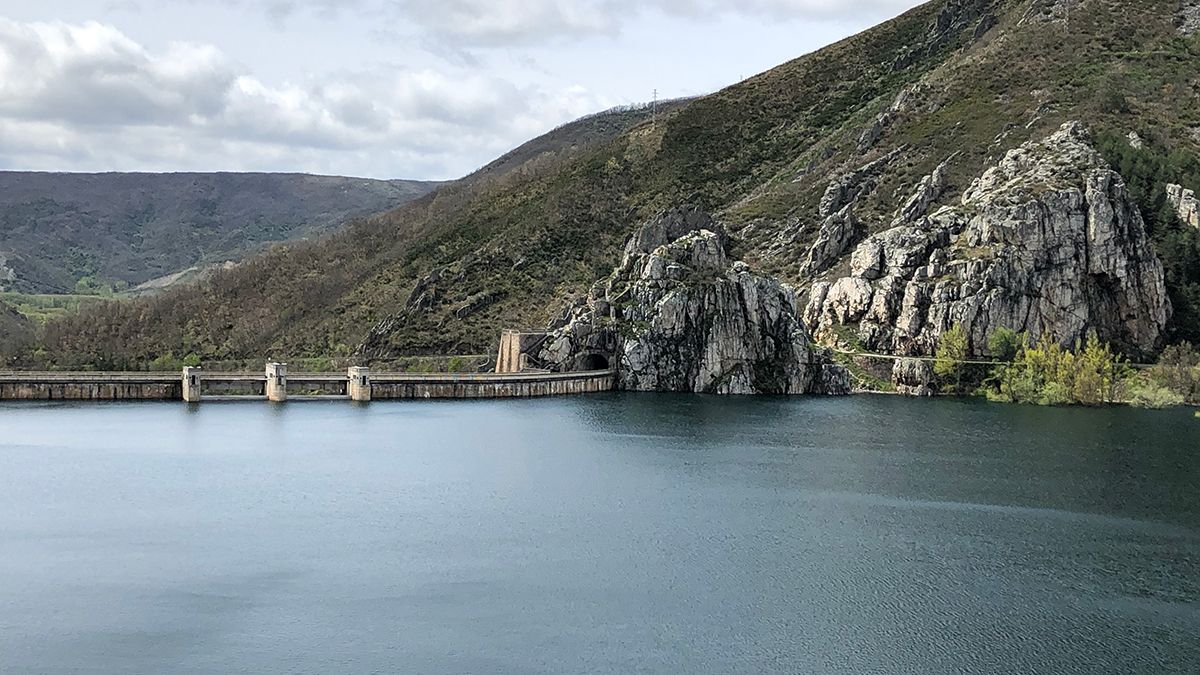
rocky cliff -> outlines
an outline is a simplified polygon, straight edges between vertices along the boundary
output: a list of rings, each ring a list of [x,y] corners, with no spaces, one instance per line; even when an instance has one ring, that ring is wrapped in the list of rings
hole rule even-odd
[[[1200,229],[1200,201],[1192,190],[1176,184],[1168,184],[1167,189],[1167,196],[1168,202],[1175,211],[1180,221],[1192,227]]]
[[[1067,345],[1094,333],[1133,352],[1150,353],[1162,345],[1170,312],[1161,264],[1152,249],[1140,215],[1123,182],[1090,145],[1089,135],[1081,124],[1072,121],[1042,141],[1022,144],[971,184],[961,198],[961,204],[921,216],[868,237],[851,253],[849,277],[814,283],[805,312],[806,322],[824,339],[838,340],[849,326],[866,348],[907,355],[932,354],[942,332],[959,323],[967,330],[974,353],[984,351],[989,334],[1001,326],[1028,333],[1035,338],[1047,334]]]
[[[798,318],[794,290],[773,279],[755,274],[745,263],[729,261],[723,229],[706,214],[694,208],[680,208],[661,213],[638,230],[627,243],[621,262],[609,277],[595,285],[587,298],[566,311],[534,359],[554,370],[589,368],[604,362],[617,364],[620,388],[639,391],[684,391],[723,394],[843,394],[849,391],[848,371],[832,363],[828,351],[813,344]]]

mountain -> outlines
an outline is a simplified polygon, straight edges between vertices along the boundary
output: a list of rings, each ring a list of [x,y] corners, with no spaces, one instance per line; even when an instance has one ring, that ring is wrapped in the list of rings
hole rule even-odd
[[[1200,236],[1169,207],[1166,185],[1200,188],[1199,45],[1189,0],[936,0],[858,35],[713,94],[665,108],[654,120],[636,112],[570,146],[544,139],[484,170],[393,211],[364,220],[322,241],[290,245],[194,285],[146,300],[89,308],[47,326],[41,345],[54,363],[120,366],[181,349],[212,357],[359,354],[368,359],[404,353],[475,353],[490,349],[500,328],[544,326],[613,272],[628,236],[657,213],[686,203],[716,216],[729,235],[729,253],[756,270],[794,285],[824,341],[924,354],[951,323],[970,323],[974,352],[993,318],[1070,341],[1065,331],[1095,331],[1135,352],[1152,350],[1169,340],[1200,337]],[[1048,270],[1066,262],[1085,288],[1087,315],[1079,322],[1042,293]],[[840,296],[866,306],[842,312],[812,298],[843,280],[862,292]],[[858,249],[878,245],[912,255],[899,262],[853,265]],[[1041,213],[1039,239],[1022,244],[1012,221]],[[923,321],[912,341],[893,331],[905,316]],[[914,246],[897,227],[931,237],[929,246]],[[862,319],[877,302],[887,325]],[[1108,228],[1109,240],[1097,240],[1093,225]],[[1130,269],[1137,279],[1123,286],[1117,278]],[[1020,303],[1021,293],[1038,295],[1039,302]],[[1110,316],[1126,310],[1143,312],[1134,318]]]
[[[106,286],[133,286],[194,267],[239,260],[276,242],[324,234],[349,219],[391,209],[435,189],[436,183],[398,180],[375,180],[295,174],[182,173],[160,174],[134,173],[77,174],[58,173],[0,172],[0,283],[10,290],[55,293]]]

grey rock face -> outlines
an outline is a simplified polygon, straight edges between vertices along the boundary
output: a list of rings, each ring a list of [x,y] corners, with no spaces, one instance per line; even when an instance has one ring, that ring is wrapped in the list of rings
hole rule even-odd
[[[954,158],[952,157],[936,167],[933,173],[925,177],[920,181],[912,194],[897,213],[892,223],[893,227],[913,222],[927,213],[931,204],[941,197],[946,188],[946,175],[947,165]]]
[[[800,265],[800,277],[810,278],[820,274],[836,263],[863,234],[863,227],[853,211],[860,197],[873,191],[887,167],[902,154],[903,149],[898,149],[868,163],[837,175],[830,181],[818,205],[819,222],[814,223],[803,218],[791,218],[772,238],[764,250],[767,257],[790,256],[792,250],[799,244],[808,246]]]
[[[871,191],[885,169],[902,154],[903,149],[899,148],[882,157],[833,179],[824,193],[818,207],[818,213],[823,219],[833,215],[847,206],[853,204],[861,195]]]
[[[815,275],[826,270],[842,256],[860,232],[860,225],[853,211],[853,205],[847,205],[840,211],[827,217],[822,221],[816,239],[809,249],[800,271],[801,275],[806,277]]]
[[[884,131],[892,122],[894,118],[894,114],[889,110],[880,114],[874,119],[872,123],[860,136],[857,146],[857,152],[864,153],[875,145],[882,136]]]
[[[935,395],[935,376],[932,366],[928,361],[917,359],[899,359],[894,363],[892,371],[892,381],[898,393],[909,396],[926,397]]]
[[[1085,0],[1034,0],[1024,18],[1025,21],[1036,21],[1054,23],[1062,23],[1067,21],[1073,11],[1084,11]]]
[[[806,323],[823,339],[836,339],[839,325],[856,327],[860,340],[873,349],[901,355],[933,354],[942,332],[959,323],[967,331],[973,352],[983,353],[989,334],[1001,326],[1071,344],[1094,331],[1100,338],[1134,351],[1151,352],[1161,346],[1170,312],[1161,263],[1153,252],[1141,217],[1122,180],[1092,148],[1087,132],[1079,123],[1068,123],[1050,137],[1015,148],[969,187],[958,207],[945,207],[931,215],[880,232],[864,240],[851,255],[851,277],[813,286],[805,312]]]
[[[1187,189],[1175,184],[1167,185],[1167,199],[1182,222],[1200,229],[1200,204],[1193,190]]]
[[[1200,0],[1183,0],[1179,11],[1176,17],[1176,24],[1180,33],[1185,36],[1189,36],[1194,34],[1200,30]]]
[[[924,40],[911,45],[892,62],[892,71],[899,71],[914,63],[922,57],[934,54],[946,45],[957,32],[972,25],[977,26],[974,35],[976,39],[987,32],[997,19],[988,12],[990,2],[986,0],[948,0],[928,29]]]
[[[850,390],[849,372],[832,362],[828,351],[813,344],[797,316],[794,291],[776,280],[753,273],[745,263],[729,261],[721,228],[702,212],[690,207],[662,212],[631,238],[621,262],[608,279],[598,282],[586,300],[571,308],[550,334],[534,361],[553,370],[575,370],[601,357],[617,366],[621,389],[644,391],[683,391],[725,394],[845,394]]]
[[[17,277],[14,269],[7,266],[8,261],[7,257],[4,253],[0,253],[0,282],[8,282],[15,281]]]
[[[864,153],[876,145],[888,127],[904,115],[922,110],[927,113],[935,112],[939,106],[936,102],[927,101],[928,87],[919,83],[904,88],[900,91],[892,104],[875,118],[867,129],[862,132],[857,143],[857,149],[859,153]]]

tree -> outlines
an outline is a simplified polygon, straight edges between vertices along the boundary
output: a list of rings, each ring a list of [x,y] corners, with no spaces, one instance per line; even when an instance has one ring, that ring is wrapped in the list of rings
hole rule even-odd
[[[1162,353],[1157,364],[1148,370],[1141,373],[1134,387],[1135,398],[1140,391],[1143,399],[1174,401],[1177,397],[1180,402],[1200,403],[1200,352],[1192,344],[1185,342],[1166,348]],[[1171,396],[1167,396],[1165,392],[1170,392]]]
[[[966,332],[960,324],[956,324],[949,329],[943,332],[939,340],[934,368],[935,373],[956,392],[960,391],[967,366],[965,362],[969,355],[969,340]]]
[[[1070,404],[1097,405],[1115,402],[1118,398],[1118,392],[1129,376],[1129,365],[1114,353],[1109,345],[1100,341],[1092,334],[1085,344],[1077,343],[1073,352],[1044,334],[1035,344],[1022,346],[1013,362],[998,365],[989,381],[997,388],[988,392],[989,399],[1017,403],[1031,403],[1041,405],[1057,405]]]
[[[1027,340],[1024,333],[1018,333],[1014,330],[1006,327],[1000,327],[989,336],[988,343],[989,354],[998,361],[1013,361]]]

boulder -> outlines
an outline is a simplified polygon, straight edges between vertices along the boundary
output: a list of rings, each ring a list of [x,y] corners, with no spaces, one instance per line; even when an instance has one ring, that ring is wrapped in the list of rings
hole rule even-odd
[[[932,366],[928,360],[907,358],[895,360],[892,371],[892,382],[897,392],[903,395],[918,397],[927,397],[935,395],[936,391],[935,387],[936,379]]]

